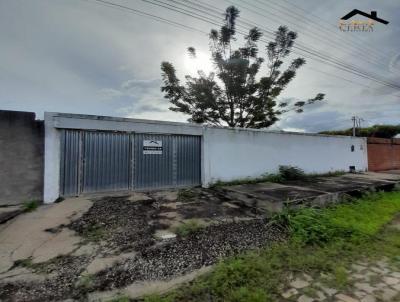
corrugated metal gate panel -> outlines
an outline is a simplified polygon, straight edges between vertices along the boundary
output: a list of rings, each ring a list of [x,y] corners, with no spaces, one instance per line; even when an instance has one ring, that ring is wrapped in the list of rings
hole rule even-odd
[[[129,189],[130,159],[130,135],[124,133],[102,132],[90,132],[86,131],[84,134],[84,152],[83,181],[82,192],[93,192],[106,191],[125,190]]]
[[[80,141],[80,131],[74,130],[61,130],[61,151],[60,174],[60,190],[62,195],[67,196],[75,196],[79,194],[79,174],[80,152],[81,148]]]
[[[177,152],[176,151],[177,177],[177,186],[193,186],[201,184],[201,137],[197,136],[175,136]]]
[[[82,193],[136,189],[153,189],[183,186],[201,185],[201,137],[197,136],[142,134],[134,134],[118,132],[61,130],[61,185],[61,195],[66,196],[78,195]],[[144,140],[153,141],[162,141],[162,151],[157,154],[144,154],[143,146]]]
[[[175,186],[174,180],[173,161],[173,136],[167,135],[137,134],[135,134],[134,168],[133,173],[133,180],[134,178],[133,187],[135,189],[141,189],[162,188]],[[143,144],[144,140],[162,141],[162,154],[144,154],[143,149]]]

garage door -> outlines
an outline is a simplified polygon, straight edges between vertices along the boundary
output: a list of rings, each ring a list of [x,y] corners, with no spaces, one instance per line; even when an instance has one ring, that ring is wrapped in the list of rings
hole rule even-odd
[[[201,138],[197,136],[169,135],[140,134],[117,132],[68,130],[61,130],[61,140],[60,187],[62,196],[74,196],[84,193],[116,191],[142,189],[153,189],[201,185]]]
[[[129,190],[130,154],[131,137],[130,134],[106,132],[84,132],[83,165],[82,192],[87,193],[92,192],[125,190]]]
[[[133,187],[137,189],[150,189],[200,185],[201,181],[200,160],[201,137],[195,136],[161,135],[141,134],[135,134],[135,151],[133,172],[134,178]]]

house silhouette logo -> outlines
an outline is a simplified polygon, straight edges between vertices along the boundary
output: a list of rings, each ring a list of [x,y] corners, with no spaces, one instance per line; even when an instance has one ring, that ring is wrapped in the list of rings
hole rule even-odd
[[[357,9],[354,9],[339,20],[339,30],[347,32],[370,32],[374,31],[374,26],[376,22],[378,22],[387,25],[389,22],[385,20],[378,17],[377,15],[377,11],[373,11],[369,14],[364,12]],[[358,20],[351,19],[355,16],[362,16],[368,18],[368,21]]]
[[[368,14],[364,12],[357,9],[354,9],[354,10],[342,17],[341,20],[347,20],[351,18],[356,15],[360,15],[366,17],[370,19],[384,24],[387,25],[389,22],[383,19],[377,17],[377,11],[371,11],[371,14]]]

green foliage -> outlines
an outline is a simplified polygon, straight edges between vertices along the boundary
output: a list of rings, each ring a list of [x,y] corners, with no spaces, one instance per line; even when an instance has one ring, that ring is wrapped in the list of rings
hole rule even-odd
[[[101,241],[106,235],[106,231],[104,227],[102,225],[96,224],[90,224],[87,229],[85,229],[82,235],[84,235],[82,236],[88,240],[88,241],[97,242]]]
[[[19,267],[32,268],[34,265],[32,261],[32,258],[24,258],[26,259],[21,259],[14,261],[14,265],[15,267]]]
[[[268,298],[266,293],[260,289],[258,288],[254,289],[254,288],[243,287],[239,287],[238,289],[233,290],[230,296],[230,300],[232,301],[239,302],[263,302],[268,301]]]
[[[305,174],[303,170],[297,167],[289,166],[279,166],[279,173],[264,173],[261,177],[251,178],[249,177],[226,182],[224,181],[216,181],[211,187],[226,186],[238,185],[245,184],[252,184],[264,182],[268,182],[281,183],[285,181],[294,180],[310,181],[318,177],[331,177],[340,176],[346,173],[342,171],[336,171],[320,174]]]
[[[131,299],[127,296],[120,295],[116,297],[111,299],[112,300],[108,300],[105,302],[129,302],[130,300]]]
[[[400,133],[400,125],[375,125],[370,127],[362,128],[357,129],[356,134],[357,136],[366,137],[392,138],[396,135]],[[325,131],[319,133],[323,134],[334,135],[339,135],[352,136],[352,128],[348,128],[348,129],[343,130],[329,131]]]
[[[23,210],[26,212],[31,212],[37,209],[37,208],[39,204],[40,203],[36,200],[32,200],[30,201],[24,202],[23,205]]]
[[[232,258],[224,260],[217,264],[213,272],[199,278],[192,283],[181,288],[163,297],[157,296],[151,302],[192,301],[279,301],[281,290],[288,281],[287,276],[291,273],[298,273],[305,272],[312,275],[323,272],[328,276],[326,283],[338,289],[344,289],[349,283],[348,272],[344,269],[362,256],[377,257],[387,256],[400,266],[400,232],[393,228],[382,229],[400,210],[400,192],[393,192],[371,195],[347,204],[343,204],[322,210],[306,209],[298,211],[286,211],[276,220],[290,225],[291,239],[286,242],[277,243],[262,249],[248,252]]]
[[[349,275],[346,269],[342,266],[338,266],[334,269],[333,276],[334,274],[335,288],[344,288],[349,282]]]
[[[358,201],[351,203],[342,204],[326,209],[320,209],[306,208],[295,211],[286,210],[276,216],[288,225],[294,240],[307,244],[315,244],[319,245],[339,239],[343,239],[348,238],[354,241],[364,240],[368,237],[375,235],[380,230],[382,226],[390,221],[396,213],[400,211],[400,200],[398,191],[391,193],[376,193],[370,194]]]
[[[239,185],[244,184],[252,184],[264,182],[274,182],[278,183],[283,181],[284,180],[281,176],[280,174],[275,174],[265,173],[267,174],[263,174],[261,177],[253,178],[246,178],[238,179],[231,181],[226,181],[228,182],[222,181],[217,181],[213,183],[212,187],[227,186]]]
[[[290,54],[298,34],[281,25],[275,33],[274,40],[268,43],[266,49],[267,65],[264,75],[258,76],[265,59],[259,56],[258,43],[263,33],[257,28],[251,28],[241,44],[237,46],[236,29],[236,22],[239,15],[239,10],[233,6],[226,8],[224,24],[219,30],[212,29],[209,36],[210,42],[211,59],[214,64],[215,72],[207,75],[202,71],[198,71],[198,77],[186,76],[186,82],[183,86],[176,75],[175,67],[170,62],[162,62],[161,66],[163,82],[161,89],[172,105],[170,110],[187,114],[190,122],[220,125],[227,125],[231,127],[260,128],[267,128],[279,120],[279,116],[290,111],[299,113],[303,112],[304,107],[324,100],[324,94],[320,93],[306,101],[299,101],[292,103],[287,100],[280,102],[275,101],[295,77],[298,69],[305,64],[305,58],[296,58],[284,65],[284,62]],[[196,58],[196,52],[194,47],[188,47],[189,57]]]
[[[306,175],[303,170],[297,167],[281,165],[280,167],[279,165],[279,173],[282,178],[286,180],[302,180],[306,179]]]
[[[194,232],[204,227],[204,225],[200,220],[196,219],[190,219],[183,222],[183,223],[177,226],[174,230],[174,232],[178,235],[182,237],[185,237]]]
[[[144,297],[144,302],[173,302],[175,301],[172,294],[166,297],[162,297],[158,295],[154,294],[153,295],[149,295]]]

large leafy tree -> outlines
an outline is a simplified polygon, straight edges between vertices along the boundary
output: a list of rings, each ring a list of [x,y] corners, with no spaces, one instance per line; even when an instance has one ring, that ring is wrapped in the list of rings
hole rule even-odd
[[[261,30],[253,27],[245,37],[242,47],[234,48],[236,44],[236,21],[239,16],[239,10],[233,6],[226,8],[224,24],[219,31],[212,29],[210,35],[210,49],[215,69],[215,73],[206,74],[198,70],[198,77],[186,76],[186,82],[183,86],[176,75],[176,70],[170,62],[162,62],[161,66],[163,82],[161,89],[172,104],[170,110],[184,113],[190,116],[189,121],[197,123],[203,123],[219,125],[227,125],[231,127],[266,128],[278,121],[281,115],[290,111],[301,113],[304,107],[324,99],[324,94],[319,93],[313,98],[293,103],[277,100],[281,93],[294,78],[298,69],[305,64],[305,59],[297,58],[292,61],[283,69],[284,60],[290,53],[298,35],[284,26],[279,27],[275,34],[274,41],[269,42],[266,47],[267,63],[263,76],[257,76],[260,71],[265,59],[259,56],[258,42],[262,36]],[[196,57],[196,51],[193,47],[189,47],[188,51],[191,56]]]

